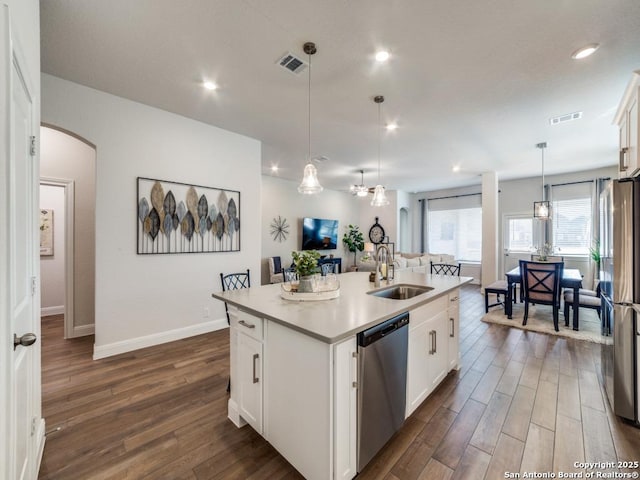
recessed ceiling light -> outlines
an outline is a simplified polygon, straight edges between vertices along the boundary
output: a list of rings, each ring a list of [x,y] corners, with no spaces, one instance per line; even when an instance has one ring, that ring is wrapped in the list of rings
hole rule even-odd
[[[574,59],[582,59],[587,57],[591,55],[599,48],[599,44],[595,43],[594,44],[590,44],[583,47],[577,50],[573,53],[571,57]]]
[[[386,125],[386,129],[389,131],[393,131],[397,129],[398,127],[399,126],[395,123],[391,123]]]
[[[212,91],[217,89],[218,87],[219,86],[215,83],[211,81],[205,81],[203,84],[204,88]]]
[[[278,171],[278,166],[276,165],[272,165],[271,167],[271,171],[275,173]]]
[[[387,51],[383,50],[376,52],[375,57],[376,61],[380,62],[384,62],[388,60],[390,56],[390,53]]]
[[[460,166],[458,165],[456,165],[452,167],[452,171],[455,172],[459,172],[460,170]]]

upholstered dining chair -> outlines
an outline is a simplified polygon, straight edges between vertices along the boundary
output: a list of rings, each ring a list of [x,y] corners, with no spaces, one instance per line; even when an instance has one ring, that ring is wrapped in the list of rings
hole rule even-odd
[[[580,289],[578,298],[579,308],[588,308],[596,310],[599,318],[601,314],[601,291],[600,284],[598,284],[595,291],[584,289]],[[569,326],[569,309],[573,306],[574,298],[574,293],[572,289],[566,289],[563,294],[564,298],[564,310],[565,326]]]
[[[226,274],[220,273],[220,276],[223,292],[226,291],[246,288],[250,288],[250,271],[248,268],[246,272]],[[224,302],[228,324],[230,325],[230,317],[227,303]],[[230,392],[230,379],[228,380],[227,392]]]
[[[284,279],[283,271],[281,263],[281,257],[277,256],[269,257],[268,261],[269,269],[269,280],[271,284],[278,283],[283,283]]]
[[[551,305],[553,309],[553,319],[555,332],[560,330],[558,324],[561,299],[561,291],[560,282],[562,277],[564,266],[564,262],[532,262],[520,260],[520,272],[522,281],[522,285],[524,305],[524,316],[522,326],[527,324],[530,303],[531,304]]]
[[[437,274],[455,276],[460,276],[461,263],[456,264],[438,263],[430,262],[430,274]]]

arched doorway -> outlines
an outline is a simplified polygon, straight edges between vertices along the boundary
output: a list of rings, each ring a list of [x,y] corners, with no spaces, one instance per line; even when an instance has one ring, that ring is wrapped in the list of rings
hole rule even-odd
[[[46,295],[48,289],[57,282],[64,282],[64,337],[69,338],[93,334],[95,321],[95,215],[96,147],[86,140],[72,133],[50,125],[42,125],[40,131],[40,177],[41,188],[57,187],[64,190],[64,203],[58,207],[62,210],[59,215],[53,212],[53,229],[64,229],[64,244],[53,249],[53,256],[41,257],[41,288],[43,301],[51,301]],[[42,263],[54,259],[57,251],[64,256],[64,269],[50,269]],[[46,315],[46,308],[53,307],[43,303],[42,313]],[[57,217],[65,221],[56,222]],[[59,298],[53,303],[59,303]],[[46,209],[47,205],[40,205]]]
[[[399,211],[399,252],[411,252],[411,231],[409,219],[409,211],[406,207],[402,207]]]

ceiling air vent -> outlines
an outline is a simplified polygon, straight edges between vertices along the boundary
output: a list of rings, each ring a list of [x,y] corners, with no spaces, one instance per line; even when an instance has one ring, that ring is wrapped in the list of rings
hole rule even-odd
[[[582,117],[582,112],[576,112],[572,113],[566,114],[551,118],[548,122],[552,125],[555,125],[566,122],[579,119]]]
[[[291,53],[287,51],[277,62],[280,66],[288,71],[297,75],[305,71],[308,65],[305,61],[297,57]]]

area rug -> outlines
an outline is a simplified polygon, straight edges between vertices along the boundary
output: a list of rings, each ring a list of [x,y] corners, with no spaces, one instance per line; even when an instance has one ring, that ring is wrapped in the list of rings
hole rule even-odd
[[[484,315],[481,320],[485,322],[506,325],[528,331],[532,331],[582,340],[598,343],[603,343],[600,327],[600,320],[595,310],[591,309],[580,309],[579,314],[579,331],[572,330],[572,320],[573,310],[570,309],[569,327],[565,327],[563,310],[560,311],[559,324],[559,332],[554,331],[552,307],[543,305],[534,305],[530,306],[527,325],[523,326],[522,323],[524,316],[524,304],[519,303],[513,305],[513,312],[511,320],[507,318],[502,308],[494,308]]]

